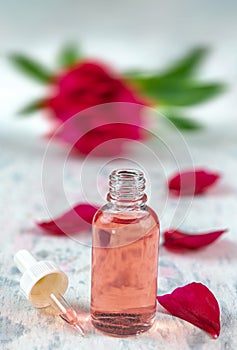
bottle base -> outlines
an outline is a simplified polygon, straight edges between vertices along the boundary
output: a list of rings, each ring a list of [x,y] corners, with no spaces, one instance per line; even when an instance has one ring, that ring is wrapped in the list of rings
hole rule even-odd
[[[95,313],[91,315],[91,320],[94,327],[100,331],[108,335],[116,337],[125,337],[137,335],[141,333],[145,332],[151,328],[154,322],[155,318],[155,314],[146,314],[112,313]]]

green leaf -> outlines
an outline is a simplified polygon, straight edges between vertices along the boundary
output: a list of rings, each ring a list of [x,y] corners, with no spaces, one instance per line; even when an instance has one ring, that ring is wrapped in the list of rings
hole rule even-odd
[[[167,110],[163,112],[163,115],[173,123],[179,130],[188,131],[194,131],[199,130],[203,127],[202,126],[198,121],[195,121],[186,117],[186,116],[181,115],[177,110]]]
[[[212,98],[224,91],[224,85],[220,83],[200,83],[189,81],[183,80],[185,81],[173,80],[174,79],[168,80],[159,79],[156,77],[148,77],[146,78],[142,78],[139,82],[137,79],[137,84],[143,93],[149,97],[159,102],[159,104],[177,106],[189,106],[201,103]]]
[[[22,116],[28,116],[33,113],[41,109],[45,108],[45,99],[39,99],[34,101],[33,101],[28,104],[19,111],[18,114]]]
[[[13,54],[9,56],[9,58],[12,64],[17,68],[28,75],[42,83],[48,83],[52,81],[53,74],[48,69],[43,66],[38,62],[34,60],[24,56],[20,54]]]
[[[195,71],[200,65],[207,53],[207,48],[201,47],[192,50],[186,55],[177,62],[174,63],[160,75],[160,78],[187,78],[188,76],[192,76]]]
[[[164,72],[157,72],[148,75],[154,77],[159,80],[174,79],[186,79],[193,76],[195,72],[200,65],[206,55],[208,51],[207,48],[199,47],[194,49],[187,53],[184,57],[180,59],[176,62],[172,63],[170,67],[164,69]],[[134,71],[129,71],[124,74],[129,79],[131,79],[136,82],[136,79],[140,80],[141,79],[148,76],[144,72]]]
[[[81,58],[81,54],[77,46],[71,43],[72,44],[68,44],[62,48],[61,52],[59,54],[58,60],[60,67],[64,67],[67,68],[71,67],[77,63],[80,59]]]

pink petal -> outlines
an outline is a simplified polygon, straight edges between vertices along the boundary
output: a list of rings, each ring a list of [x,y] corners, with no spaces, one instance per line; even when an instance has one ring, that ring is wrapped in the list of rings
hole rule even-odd
[[[203,169],[197,169],[195,170],[185,171],[177,173],[169,179],[168,185],[169,189],[173,194],[178,195],[184,196],[189,195],[195,195],[203,193],[211,186],[220,178],[220,174],[211,172]]]
[[[193,283],[187,285],[176,289],[170,294],[168,294],[161,296],[157,296],[157,299],[160,304],[173,315],[187,321],[209,333],[215,338],[219,337],[220,331],[220,311],[218,303],[215,297],[211,291],[204,285],[200,283],[193,282]]]
[[[220,237],[223,233],[227,232],[227,229],[222,229],[224,230],[219,230],[206,233],[198,234],[189,234],[176,230],[168,230],[163,233],[164,239],[163,245],[167,248],[170,249],[174,249],[179,250],[183,248],[187,249],[191,249],[193,250],[201,248],[210,244]]]
[[[95,214],[99,207],[94,206],[84,203],[80,203],[62,215],[50,221],[42,222],[38,222],[36,223],[39,227],[48,232],[59,235],[66,234],[72,234],[79,233],[83,231],[90,230],[94,214]]]

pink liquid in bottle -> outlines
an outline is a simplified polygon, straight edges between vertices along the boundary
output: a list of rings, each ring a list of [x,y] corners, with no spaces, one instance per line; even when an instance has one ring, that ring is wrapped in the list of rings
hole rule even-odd
[[[114,202],[109,195],[109,200],[113,202],[106,205],[97,212],[94,218],[93,229],[92,272],[91,305],[91,312],[92,322],[95,327],[104,332],[116,336],[126,336],[140,333],[149,329],[152,325],[154,321],[156,309],[157,281],[158,244],[159,240],[159,225],[157,217],[153,210],[145,205],[146,196],[142,192],[140,196],[135,196],[131,188],[133,200],[129,196],[129,201],[123,201],[120,196],[119,202]],[[125,176],[123,170],[123,187],[124,185],[124,176],[133,178],[135,172],[137,177],[137,171],[133,170],[126,170]]]

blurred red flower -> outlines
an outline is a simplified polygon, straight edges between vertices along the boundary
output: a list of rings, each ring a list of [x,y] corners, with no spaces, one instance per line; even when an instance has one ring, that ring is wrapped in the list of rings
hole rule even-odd
[[[143,127],[145,126],[141,116],[141,111],[143,107],[151,104],[143,98],[124,80],[109,69],[97,62],[83,61],[59,75],[54,81],[52,95],[47,101],[47,107],[52,111],[52,117],[58,121],[62,126],[58,129],[56,137],[72,145],[74,149],[83,154],[88,154],[98,146],[102,144],[97,155],[109,155],[120,153],[125,139],[136,140],[143,140],[146,136]],[[95,106],[107,104],[110,103],[107,107],[90,108]],[[108,145],[103,147],[103,143],[112,140]],[[113,102],[124,102],[121,104],[117,103],[111,104]],[[73,118],[70,117],[77,115]]]
[[[145,132],[145,129],[152,130],[155,119],[148,113],[143,113],[143,106],[156,107],[161,106],[161,112],[179,129],[188,131],[200,129],[201,124],[188,118],[180,111],[180,107],[189,107],[206,101],[222,92],[225,87],[223,83],[212,83],[200,81],[195,74],[207,52],[206,48],[198,47],[190,51],[183,57],[160,72],[128,71],[120,75],[116,73],[109,67],[100,62],[86,59],[81,50],[76,45],[68,43],[61,48],[57,60],[58,64],[56,70],[46,67],[36,60],[18,53],[13,53],[9,57],[12,64],[30,77],[47,86],[48,95],[34,100],[21,109],[20,114],[26,115],[45,108],[49,111],[48,115],[54,123],[48,136],[56,135],[51,141],[60,140],[66,142],[78,153],[86,155],[93,151],[93,155],[104,156],[115,156],[122,152],[128,140],[143,140],[152,136],[152,132]],[[112,103],[107,109],[102,107]],[[58,66],[63,69],[59,73]]]

